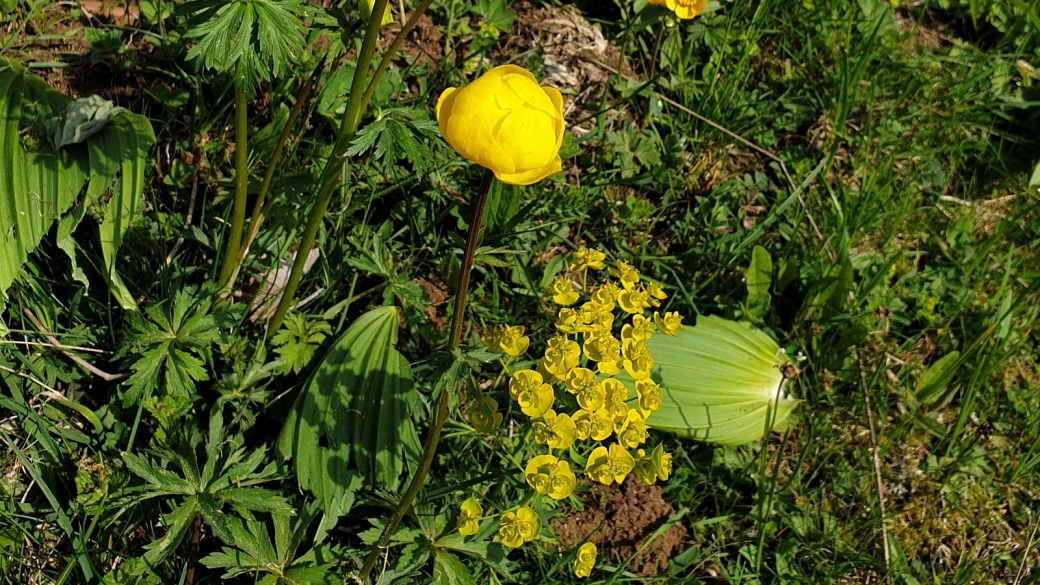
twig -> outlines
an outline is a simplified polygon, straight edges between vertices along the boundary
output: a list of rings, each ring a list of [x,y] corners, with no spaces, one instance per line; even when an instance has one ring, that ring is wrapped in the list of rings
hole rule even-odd
[[[891,578],[889,574],[891,567],[887,530],[885,523],[885,501],[876,436],[865,373],[862,359],[857,348],[856,354],[859,370],[862,391],[864,399],[870,437],[876,483],[879,501],[881,531],[885,565],[886,569],[886,582],[891,584]]]
[[[47,392],[57,394],[55,395],[62,396],[56,390],[43,382],[30,375],[20,372],[8,367],[0,365],[0,370],[28,380],[40,386]]]
[[[62,350],[72,350],[107,355],[113,353],[109,351],[78,346],[54,345],[50,343],[46,343],[20,340],[0,340],[0,345],[21,345],[39,347],[56,348]]]
[[[1037,532],[1038,527],[1040,527],[1040,515],[1034,523],[1033,528],[1024,551],[1023,558],[1016,575],[1013,585],[1019,585],[1021,578],[1028,563],[1029,554]]]
[[[68,350],[55,338],[49,332],[34,315],[31,310],[23,306],[22,309],[26,316],[46,339],[63,353],[71,360],[85,369],[108,382],[118,381],[129,377],[131,373],[112,374],[102,371]]]

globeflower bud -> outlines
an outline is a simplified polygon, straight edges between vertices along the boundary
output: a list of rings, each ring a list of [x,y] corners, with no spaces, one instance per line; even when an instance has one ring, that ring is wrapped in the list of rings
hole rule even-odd
[[[541,87],[531,73],[515,65],[504,65],[493,69],[464,88],[446,88],[436,104],[436,116],[441,134],[451,147],[465,158],[494,172],[497,179],[504,183],[518,185],[531,185],[563,169],[559,151],[564,136],[563,99],[559,91],[549,87]]]

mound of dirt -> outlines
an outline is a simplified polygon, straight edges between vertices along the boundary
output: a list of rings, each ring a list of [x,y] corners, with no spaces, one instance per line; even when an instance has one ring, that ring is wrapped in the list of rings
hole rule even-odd
[[[648,486],[630,475],[623,484],[606,487],[597,484],[584,494],[585,509],[579,512],[572,512],[567,519],[555,522],[555,531],[562,547],[571,548],[586,539],[596,544],[603,558],[619,564],[630,558],[657,529],[675,513],[674,508],[662,498],[662,487]],[[648,548],[629,563],[628,570],[642,577],[654,577],[665,570],[669,560],[681,552],[687,529],[680,523],[676,523],[650,544]]]

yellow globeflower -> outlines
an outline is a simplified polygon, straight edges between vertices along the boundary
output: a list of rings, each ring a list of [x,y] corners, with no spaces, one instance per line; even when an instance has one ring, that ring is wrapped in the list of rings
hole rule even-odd
[[[593,568],[594,568],[597,556],[597,548],[595,544],[590,542],[585,542],[579,549],[576,556],[573,569],[576,577],[584,578],[589,577]]]
[[[517,401],[523,413],[533,418],[541,416],[551,408],[554,398],[552,387],[548,384],[544,383],[541,374],[532,370],[519,370],[511,377],[509,385],[509,392],[512,399]]]
[[[675,312],[666,312],[662,318],[655,310],[654,315],[654,320],[659,331],[671,336],[675,336],[677,332],[683,330],[682,320],[682,316]]]
[[[547,495],[556,500],[566,499],[572,492],[576,484],[576,478],[567,461],[562,461],[551,455],[542,455],[533,458],[529,461],[525,469],[525,477],[527,481],[538,493]]]
[[[593,450],[589,457],[586,468],[586,474],[592,479],[609,486],[612,482],[622,483],[624,479],[634,468],[635,460],[626,450],[617,444],[612,444],[609,449],[601,446]]]
[[[691,19],[702,13],[705,9],[707,5],[707,0],[648,0],[650,4],[666,7],[675,12],[676,16],[681,19]]]
[[[574,286],[570,280],[562,276],[556,276],[551,285],[553,293],[552,299],[556,304],[565,306],[573,304],[579,299],[579,294],[574,290]]]
[[[559,335],[549,340],[547,349],[541,362],[541,366],[552,375],[562,380],[578,364],[581,353],[580,345],[564,336]]]
[[[572,272],[580,272],[589,269],[603,269],[605,266],[604,261],[606,257],[604,253],[597,250],[591,250],[581,245],[573,254],[573,260],[569,267]]]
[[[461,506],[457,522],[458,532],[464,536],[468,536],[476,533],[479,529],[479,521],[482,517],[483,511],[478,501],[470,496]]]
[[[449,87],[441,94],[436,106],[436,116],[441,134],[451,147],[467,159],[492,171],[499,180],[506,184],[531,185],[563,169],[559,151],[564,136],[563,99],[559,91],[548,87],[540,87],[535,77],[523,68],[513,65],[504,65],[494,68],[464,88]]]
[[[486,410],[478,404],[473,405],[469,407],[468,412],[470,420],[475,430],[481,433],[491,433],[502,423],[503,415],[497,411],[498,407],[497,401],[489,397],[484,397],[483,400]]]

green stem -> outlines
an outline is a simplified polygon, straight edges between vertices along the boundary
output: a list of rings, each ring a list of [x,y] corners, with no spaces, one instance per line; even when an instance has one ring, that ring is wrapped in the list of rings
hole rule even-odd
[[[276,171],[289,136],[310,95],[324,64],[324,58],[313,74],[302,86],[299,94],[272,152],[271,158],[254,205],[245,236],[242,240],[231,274],[227,282],[222,283],[226,287],[231,286],[235,280],[247,253],[263,222],[263,214],[266,196],[270,189]]]
[[[266,337],[269,341],[280,327],[291,306],[301,279],[305,262],[333,194],[339,184],[341,173],[346,163],[346,152],[355,135],[362,115],[361,106],[362,90],[378,39],[382,17],[389,0],[376,0],[366,28],[366,32],[357,64],[339,136],[334,147],[332,155],[324,168],[317,198],[313,205],[287,282],[274,315],[268,325]]]
[[[365,110],[373,95],[378,81],[383,73],[388,67],[393,57],[411,31],[417,24],[420,18],[432,3],[433,0],[424,0],[416,9],[388,48],[377,67],[370,83],[362,98],[361,105],[361,111]]]
[[[235,90],[236,133],[235,140],[235,160],[236,166],[235,189],[231,226],[225,250],[223,263],[219,281],[226,287],[234,271],[240,248],[247,204],[248,174],[248,117],[246,97],[242,89],[236,85]]]
[[[449,391],[445,390],[441,394],[437,407],[433,426],[425,444],[419,466],[401,499],[376,543],[371,548],[366,558],[358,578],[361,583],[366,583],[382,551],[388,544],[391,536],[416,497],[431,467],[442,430],[447,418],[449,401]],[[494,176],[490,170],[485,170],[473,207],[464,253],[462,260],[453,312],[448,348],[450,352],[459,347],[461,341],[468,288],[478,242],[483,213],[487,198]]]

